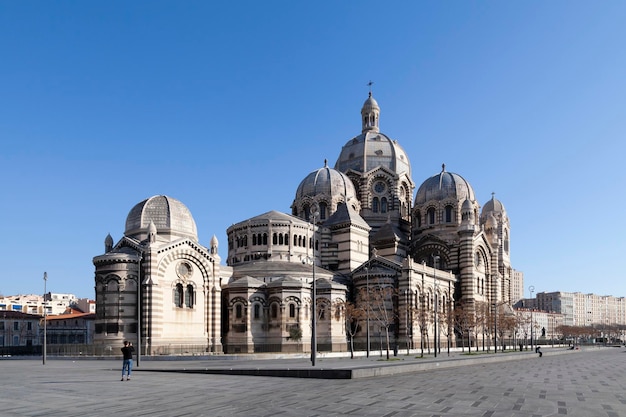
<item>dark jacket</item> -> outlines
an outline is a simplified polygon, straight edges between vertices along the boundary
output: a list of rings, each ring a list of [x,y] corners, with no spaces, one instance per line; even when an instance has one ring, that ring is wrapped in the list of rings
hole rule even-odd
[[[131,345],[123,347],[122,346],[121,350],[123,354],[123,359],[126,360],[131,360],[133,359],[134,347]]]

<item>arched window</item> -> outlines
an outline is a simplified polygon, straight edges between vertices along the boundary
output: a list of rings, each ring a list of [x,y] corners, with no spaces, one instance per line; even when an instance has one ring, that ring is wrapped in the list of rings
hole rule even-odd
[[[238,303],[238,304],[235,305],[235,318],[237,319],[241,319],[243,316],[243,310],[242,305]]]
[[[282,233],[278,235],[278,243],[279,245],[283,245],[284,244],[283,239],[283,235]]]
[[[257,245],[257,238],[256,234],[253,234],[252,244],[255,245]]]
[[[378,197],[374,197],[373,199],[372,210],[374,213],[378,213],[379,211],[379,201]]]
[[[267,233],[264,233],[263,236],[263,245],[267,245],[268,243],[268,237]]]
[[[418,210],[416,213],[416,221],[417,227],[421,227],[421,212]]]
[[[453,222],[453,207],[449,205],[445,207],[445,221],[446,223],[450,223]]]
[[[254,319],[259,319],[260,317],[260,306],[257,302],[255,305],[254,303]]]
[[[429,224],[435,224],[435,209],[431,207],[431,208],[428,209],[427,213]]]
[[[298,243],[298,236],[296,235],[294,235],[293,244],[293,246],[299,246]]]
[[[504,230],[504,250],[507,254],[509,251],[509,237],[508,230]]]
[[[325,220],[326,218],[327,208],[327,204],[323,202],[322,201],[319,205],[320,215],[320,220]]]
[[[295,304],[291,303],[289,305],[289,317],[291,318],[295,318],[296,316],[296,308]]]
[[[174,303],[175,307],[183,308],[183,287],[181,283],[177,284],[173,290],[173,295]]]
[[[195,298],[194,290],[193,286],[190,284],[186,286],[185,297],[185,306],[192,309],[195,303],[194,297]]]
[[[388,198],[384,197],[381,200],[381,213],[386,213],[388,208],[387,205],[387,199]]]
[[[276,319],[278,316],[278,307],[276,303],[273,303],[271,306],[271,317],[272,319]]]
[[[273,233],[273,244],[276,245],[278,244],[278,238],[277,233]]]

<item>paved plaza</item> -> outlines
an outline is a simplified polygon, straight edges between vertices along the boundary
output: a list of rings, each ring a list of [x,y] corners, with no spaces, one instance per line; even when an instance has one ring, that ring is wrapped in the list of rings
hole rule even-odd
[[[542,359],[531,353],[520,353],[501,362],[478,363],[464,360],[461,356],[420,359],[402,355],[394,362],[381,362],[378,357],[351,359],[318,359],[316,368],[339,369],[396,366],[396,375],[338,379],[280,377],[187,373],[182,371],[261,369],[292,369],[312,367],[306,359],[159,361],[143,359],[129,381],[120,381],[121,360],[65,360],[49,358],[45,366],[40,360],[0,359],[0,416],[7,416],[263,416],[534,416],[554,416],[609,417],[626,416],[626,353],[624,348],[591,348],[567,353],[562,349],[546,350]],[[419,362],[426,364],[421,371],[409,365]],[[491,357],[495,354],[474,356]]]

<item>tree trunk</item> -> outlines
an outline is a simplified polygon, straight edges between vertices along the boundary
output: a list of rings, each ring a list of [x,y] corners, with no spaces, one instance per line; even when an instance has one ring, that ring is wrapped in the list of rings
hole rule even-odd
[[[354,351],[353,340],[353,336],[350,336],[350,345],[351,359],[354,359]]]
[[[389,332],[387,327],[386,330],[386,357],[388,361],[390,358],[390,352],[389,354],[390,347]]]

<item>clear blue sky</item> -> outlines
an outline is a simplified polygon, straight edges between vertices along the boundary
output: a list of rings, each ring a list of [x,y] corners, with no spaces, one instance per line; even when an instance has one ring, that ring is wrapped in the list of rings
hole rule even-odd
[[[327,160],[332,167],[344,143],[360,132],[360,110],[368,92],[367,81],[374,80],[373,93],[381,108],[380,130],[400,142],[410,157],[416,186],[440,171],[442,163],[471,183],[482,206],[494,191],[510,215],[512,264],[538,292],[559,290],[626,296],[624,217],[626,176],[624,172],[626,116],[626,1],[423,2],[337,1],[308,2],[286,1],[0,1],[0,171],[2,203],[0,219],[0,294],[43,293],[43,272],[48,271],[47,290],[93,298],[94,276],[93,257],[102,254],[107,233],[117,242],[122,236],[128,212],[137,202],[161,193],[182,201],[191,210],[198,227],[200,242],[206,246],[214,234],[220,242],[220,256],[227,258],[226,229],[232,224],[273,209],[289,213],[298,183]]]

